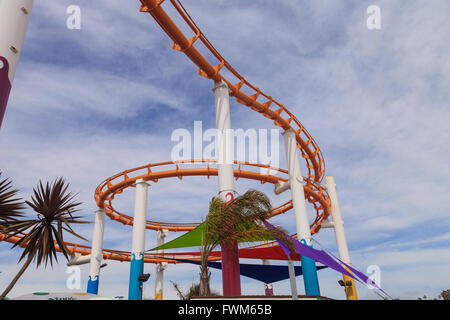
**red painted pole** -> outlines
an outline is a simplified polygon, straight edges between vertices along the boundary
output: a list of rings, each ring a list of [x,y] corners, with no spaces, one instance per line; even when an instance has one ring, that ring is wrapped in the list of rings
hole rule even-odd
[[[231,245],[225,246],[221,246],[222,262],[222,274],[223,292],[223,296],[241,296],[240,271],[239,263],[238,242],[234,241]]]
[[[9,65],[8,60],[4,57],[0,56],[0,128],[2,123],[2,122],[6,109],[6,107],[8,100],[11,88],[11,84],[9,80],[8,74],[9,70]]]
[[[218,169],[218,174],[219,194],[220,198],[228,204],[234,200],[234,178],[232,142],[230,113],[229,98],[229,89],[226,83],[222,81],[216,82],[213,90],[215,95],[216,117],[216,125],[217,129],[216,146]],[[231,244],[225,245],[221,244],[222,256],[222,270],[223,292],[224,296],[241,296],[238,244],[237,241]]]

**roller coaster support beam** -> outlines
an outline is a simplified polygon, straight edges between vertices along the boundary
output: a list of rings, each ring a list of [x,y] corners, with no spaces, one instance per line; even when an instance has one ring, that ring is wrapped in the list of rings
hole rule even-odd
[[[233,161],[232,157],[233,153],[233,148],[232,140],[233,138],[231,130],[230,110],[229,99],[229,90],[227,84],[222,81],[216,84],[213,90],[215,94],[216,116],[217,140],[216,138],[217,143],[216,147],[218,159],[217,158],[218,167],[219,195],[224,201],[229,202],[234,199],[234,178]]]
[[[147,214],[147,206],[148,188],[149,184],[142,179],[138,179],[136,182],[136,188],[133,226],[132,237],[132,244],[130,269],[129,288],[128,300],[142,300],[142,292],[143,282],[138,279],[143,274],[144,268],[145,235]]]
[[[164,271],[167,267],[167,262],[161,262],[156,264],[156,269],[155,290],[155,300],[163,300],[163,287]],[[159,246],[163,245],[168,234],[168,230],[158,230],[157,233],[157,246]],[[158,250],[157,252],[158,254],[162,254],[165,250]]]
[[[90,263],[91,255],[81,255],[80,253],[76,253],[72,255],[71,256],[67,263],[67,266],[81,265],[85,264]]]
[[[290,258],[288,261],[288,267],[290,282],[291,290],[292,300],[298,300],[298,294],[296,282],[295,277],[295,268],[292,260]]]
[[[95,218],[94,231],[90,259],[90,266],[89,277],[87,287],[87,293],[98,294],[99,278],[101,263],[103,256],[102,252],[103,248],[104,230],[105,221],[106,215],[104,209],[100,209],[95,212]]]
[[[290,182],[288,181],[278,181],[274,186],[274,192],[277,196],[278,195],[289,189],[290,189]]]
[[[306,206],[306,202],[304,194],[303,180],[300,169],[299,156],[296,139],[296,134],[294,130],[290,129],[283,133],[284,138],[289,180],[292,199],[298,239],[303,243],[311,247],[311,235]],[[312,259],[301,255],[301,262],[306,295],[320,295],[320,292],[315,261]]]
[[[345,263],[349,265],[351,264],[346,238],[344,230],[344,224],[340,210],[337,196],[335,180],[333,176],[326,176],[326,187],[329,197],[330,197],[331,207],[332,225],[334,229],[338,251],[341,260]],[[343,278],[345,286],[345,291],[347,300],[358,300],[354,279],[346,275],[343,275]]]
[[[216,117],[216,125],[217,131],[216,148],[218,160],[218,171],[219,197],[226,202],[229,203],[234,200],[234,175],[232,154],[233,156],[232,141],[233,137],[231,133],[230,109],[229,100],[229,88],[225,82],[221,81],[215,83],[213,90],[215,95]],[[223,296],[241,296],[240,272],[239,265],[238,245],[237,241],[230,245],[221,245],[222,261],[222,274]]]
[[[4,0],[0,2],[0,129],[1,127],[15,73],[25,36],[29,19],[33,4],[33,0]]]

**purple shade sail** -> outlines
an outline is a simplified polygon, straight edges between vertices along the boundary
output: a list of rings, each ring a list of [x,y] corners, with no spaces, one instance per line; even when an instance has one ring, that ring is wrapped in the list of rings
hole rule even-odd
[[[371,279],[366,275],[345,263],[341,259],[336,258],[340,263],[337,262],[334,258],[324,251],[315,249],[304,244],[286,234],[285,235],[286,237],[290,237],[294,243],[297,248],[298,254],[303,255],[323,264],[328,267],[348,276],[358,281],[360,280],[365,283],[370,285],[376,288],[382,292],[387,296],[390,296],[382,289]],[[288,258],[291,254],[291,250],[281,240],[274,237]],[[277,228],[264,220],[264,222],[265,225],[269,230]],[[347,271],[350,270],[351,272]]]
[[[321,250],[314,249],[294,239],[293,239],[299,254],[304,255],[331,268],[335,270],[352,278],[355,277],[343,267],[330,256],[325,252]]]
[[[281,241],[278,239],[274,237],[274,238],[277,242],[289,260],[291,254],[291,250]],[[264,220],[263,222],[268,230],[271,230],[277,228]]]
[[[337,262],[329,255],[325,251],[314,249],[306,245],[291,237],[291,238],[295,245],[299,254],[310,258],[327,266],[331,268],[354,279],[356,279],[354,275],[352,274],[341,265]],[[275,238],[275,239],[288,257],[290,256],[291,250],[279,239]],[[270,230],[275,228],[277,228],[266,221],[264,221],[265,226]],[[284,234],[288,237],[290,235]]]
[[[374,281],[364,274],[356,269],[343,262],[342,260],[338,259],[336,260],[338,260],[347,268],[355,274],[360,280],[369,285],[376,288],[381,291],[387,296],[389,296],[382,288],[377,285]]]

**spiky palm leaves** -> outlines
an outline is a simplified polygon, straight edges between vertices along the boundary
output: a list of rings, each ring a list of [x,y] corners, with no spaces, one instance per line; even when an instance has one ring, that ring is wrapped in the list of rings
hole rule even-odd
[[[9,222],[16,220],[18,218],[23,216],[22,211],[24,208],[24,204],[20,198],[16,198],[18,191],[17,189],[12,189],[11,182],[7,178],[0,181],[0,231],[9,224]],[[1,177],[1,171],[0,174]]]
[[[269,218],[272,212],[272,206],[269,198],[263,193],[259,191],[251,189],[228,204],[216,196],[210,201],[209,212],[204,223],[204,231],[202,243],[201,256],[200,291],[201,295],[209,295],[210,291],[209,286],[209,282],[210,274],[207,266],[209,254],[219,245],[229,245],[236,241],[241,242],[247,242],[268,240],[274,237],[284,238],[290,247],[290,240],[285,238],[283,231],[278,228],[269,230],[262,225],[262,222]]]
[[[86,239],[74,232],[70,224],[75,223],[89,223],[86,221],[80,221],[78,216],[71,215],[78,210],[77,208],[81,203],[72,202],[75,196],[67,192],[68,184],[65,184],[64,179],[59,178],[51,185],[47,182],[45,188],[40,181],[32,197],[32,201],[25,201],[37,214],[37,219],[24,220],[13,222],[6,230],[13,236],[30,229],[27,235],[21,238],[14,246],[26,246],[19,260],[29,256],[36,257],[38,267],[43,261],[46,266],[48,262],[53,263],[53,258],[57,261],[55,240],[65,257],[68,258],[70,253],[64,243],[63,238],[63,230],[86,241]]]
[[[58,178],[50,185],[47,181],[45,188],[41,181],[34,190],[34,194],[31,201],[25,201],[37,214],[37,219],[11,221],[4,231],[10,237],[27,232],[20,240],[15,243],[13,247],[19,246],[24,248],[23,252],[19,260],[26,258],[25,264],[13,280],[11,284],[0,297],[1,300],[11,290],[15,283],[34,259],[38,267],[43,263],[47,266],[48,262],[53,266],[53,259],[57,262],[57,246],[68,260],[70,253],[63,240],[63,230],[77,237],[87,241],[86,239],[74,232],[71,226],[74,223],[90,223],[86,221],[79,220],[80,216],[72,216],[74,212],[78,211],[77,207],[81,204],[73,201],[75,196],[67,191],[68,187],[63,178]]]

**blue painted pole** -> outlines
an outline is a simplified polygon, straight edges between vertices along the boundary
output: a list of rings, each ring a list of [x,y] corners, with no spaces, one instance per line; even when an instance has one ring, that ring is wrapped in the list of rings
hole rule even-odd
[[[100,209],[96,211],[94,228],[94,232],[92,242],[91,254],[90,261],[90,267],[88,283],[87,288],[87,293],[94,294],[98,294],[99,280],[100,269],[103,256],[102,252],[103,248],[104,229],[105,219],[105,213],[104,209]]]
[[[99,276],[97,275],[96,277],[95,275],[93,280],[92,276],[89,276],[87,287],[87,293],[93,294],[97,295],[98,294],[99,280]]]
[[[285,145],[286,156],[289,178],[289,183],[291,194],[294,212],[297,234],[299,239],[306,245],[311,246],[310,240],[311,238],[310,226],[307,213],[305,194],[304,195],[303,179],[301,172],[299,159],[300,159],[299,151],[297,147],[296,133],[293,129],[288,129],[283,134]],[[306,295],[320,295],[319,286],[315,261],[307,257],[301,257],[305,291]]]
[[[132,256],[130,266],[129,291],[128,298],[130,300],[142,300],[142,289],[143,283],[139,280],[139,276],[143,274],[144,264],[145,237],[147,208],[148,184],[142,179],[138,179],[136,182],[136,189],[132,239],[132,251],[131,249]]]
[[[141,274],[143,274],[144,267],[144,263],[143,254],[137,254],[133,253],[132,256],[130,267],[129,291],[128,300],[142,300],[142,291],[143,283],[140,281],[138,279]]]
[[[305,290],[305,295],[320,295],[320,291],[317,273],[316,265],[314,260],[310,258],[305,256],[301,256],[301,262],[304,282]],[[301,241],[303,244],[307,244],[303,238]],[[307,245],[311,247],[311,245]]]

